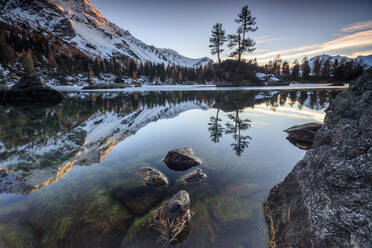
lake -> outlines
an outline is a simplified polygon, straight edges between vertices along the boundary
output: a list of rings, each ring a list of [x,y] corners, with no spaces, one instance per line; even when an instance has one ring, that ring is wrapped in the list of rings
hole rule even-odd
[[[267,247],[268,237],[262,204],[272,187],[282,181],[306,152],[289,143],[283,130],[295,125],[311,122],[322,122],[325,114],[324,110],[339,90],[319,89],[282,90],[252,91],[180,91],[67,93],[64,102],[56,106],[46,107],[18,107],[0,106],[0,167],[8,169],[34,187],[33,192],[1,192],[0,197],[0,247],[169,247],[157,231],[145,226],[143,220],[148,213],[181,189],[190,192],[192,219],[176,242],[176,247],[233,247],[256,248]],[[183,184],[176,181],[188,171],[175,171],[167,167],[163,160],[169,150],[189,146],[203,162],[199,167],[207,174],[207,178],[193,184]],[[146,186],[137,171],[143,167],[152,167],[164,173],[169,178],[169,185],[164,187]]]

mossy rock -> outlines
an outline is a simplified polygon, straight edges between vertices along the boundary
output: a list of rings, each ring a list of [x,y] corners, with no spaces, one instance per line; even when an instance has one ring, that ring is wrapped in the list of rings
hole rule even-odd
[[[83,199],[79,199],[75,197],[69,197],[61,201],[46,205],[43,211],[36,213],[33,222],[35,222],[35,227],[43,231],[42,242],[44,247],[52,248],[63,247],[95,247],[116,247],[120,245],[123,236],[127,231],[135,217],[118,202],[111,198],[107,190],[103,189],[95,189],[90,192],[85,192],[89,197]],[[40,223],[40,215],[47,215],[48,209],[52,209],[55,215]],[[65,201],[71,201],[66,204]]]

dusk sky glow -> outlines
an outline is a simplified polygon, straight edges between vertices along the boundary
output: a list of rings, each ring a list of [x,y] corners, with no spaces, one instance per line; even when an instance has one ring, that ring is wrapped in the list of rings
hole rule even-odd
[[[235,32],[236,26],[234,20],[243,5],[247,4],[257,19],[259,30],[251,35],[256,41],[256,51],[246,56],[248,58],[257,58],[260,63],[264,63],[278,54],[291,61],[306,56],[310,57],[321,54],[356,56],[372,54],[372,0],[325,0],[305,1],[283,0],[253,0],[249,1],[237,0],[205,0],[201,1],[191,0],[156,0],[140,0],[136,1],[122,0],[90,0],[103,15],[144,42],[162,48],[171,48],[183,55],[195,58],[207,56],[216,59],[210,55],[208,46],[211,27],[217,22],[222,22],[227,33]],[[223,57],[227,57],[228,49],[226,49]]]

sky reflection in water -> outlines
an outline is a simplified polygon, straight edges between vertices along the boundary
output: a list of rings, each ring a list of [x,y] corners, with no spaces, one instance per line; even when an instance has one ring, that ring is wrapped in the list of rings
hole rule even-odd
[[[296,162],[302,158],[305,152],[292,145],[285,139],[286,135],[282,130],[294,125],[322,121],[325,108],[336,93],[328,91],[278,91],[274,92],[160,92],[137,94],[71,94],[61,105],[41,110],[19,109],[0,106],[1,121],[0,144],[0,163],[38,188],[29,195],[0,194],[0,247],[18,241],[21,248],[31,244],[43,247],[154,247],[154,241],[160,247],[165,246],[157,237],[157,232],[145,232],[140,229],[141,217],[180,189],[186,189],[191,195],[191,209],[195,214],[178,247],[266,247],[266,228],[262,211],[262,203],[269,190],[286,176]],[[161,161],[169,150],[189,145],[203,162],[201,167],[208,176],[205,180],[189,185],[181,185],[175,181],[185,173],[171,170]],[[163,172],[170,180],[170,186],[156,189],[144,185],[135,172],[143,166],[150,166]]]

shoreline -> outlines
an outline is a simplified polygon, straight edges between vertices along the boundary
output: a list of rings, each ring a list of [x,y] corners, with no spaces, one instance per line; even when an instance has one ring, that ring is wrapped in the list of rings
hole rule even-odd
[[[153,85],[147,85],[140,87],[134,87],[106,89],[83,89],[83,87],[77,86],[51,86],[51,88],[61,92],[130,92],[137,92],[160,91],[238,91],[242,90],[247,91],[259,91],[282,90],[321,89],[346,89],[350,86],[347,83],[343,86],[332,86],[328,83],[326,84],[294,84],[287,86],[253,86],[231,87],[217,87],[214,85]]]

